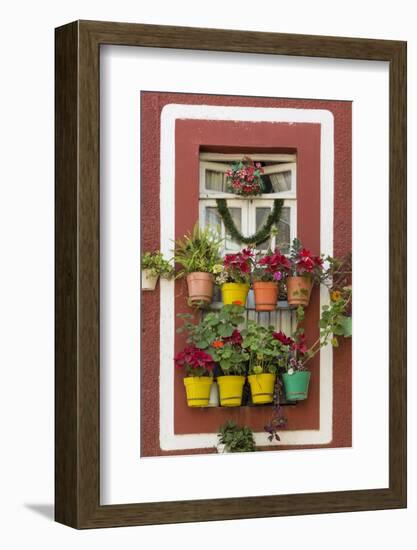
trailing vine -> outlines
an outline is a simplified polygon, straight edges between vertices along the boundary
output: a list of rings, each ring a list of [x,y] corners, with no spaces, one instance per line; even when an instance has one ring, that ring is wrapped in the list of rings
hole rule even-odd
[[[274,199],[273,207],[264,224],[257,232],[247,237],[244,236],[236,227],[229,210],[226,199],[216,199],[217,208],[225,226],[226,230],[235,241],[246,244],[259,245],[268,239],[270,235],[272,226],[277,224],[280,218],[283,203],[283,199]]]

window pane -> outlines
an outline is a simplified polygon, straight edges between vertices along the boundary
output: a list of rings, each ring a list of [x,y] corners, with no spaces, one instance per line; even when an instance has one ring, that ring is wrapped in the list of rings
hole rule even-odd
[[[206,170],[206,176],[205,185],[207,190],[222,192],[226,192],[226,178],[224,173],[211,170]]]
[[[216,207],[205,207],[205,226],[210,226],[213,231],[216,231],[221,234],[222,232],[222,220],[220,215]]]
[[[221,217],[216,207],[209,206],[205,208],[205,226],[210,226],[214,230],[218,232],[223,235],[225,231],[223,222]],[[242,226],[242,212],[241,208],[233,207],[229,207],[229,211],[237,229],[241,232]],[[227,234],[225,244],[225,248],[227,252],[240,250],[241,246],[240,244],[236,242]]]
[[[280,249],[282,253],[287,254],[290,250],[290,207],[283,207],[281,211],[281,215],[278,224],[278,234],[276,237],[276,246]]]
[[[288,171],[275,174],[270,174],[269,177],[271,182],[272,188],[272,192],[277,192],[290,191],[292,187],[291,184],[292,173],[289,169]]]
[[[240,233],[242,230],[242,209],[235,207],[229,207],[229,211],[236,227]],[[232,239],[230,235],[226,233],[226,247],[227,251],[237,251],[241,249],[241,244]]]
[[[271,211],[271,207],[256,207],[256,232],[260,230],[265,223],[267,218]],[[267,250],[271,244],[269,237],[264,243],[260,243],[257,248],[260,250]]]

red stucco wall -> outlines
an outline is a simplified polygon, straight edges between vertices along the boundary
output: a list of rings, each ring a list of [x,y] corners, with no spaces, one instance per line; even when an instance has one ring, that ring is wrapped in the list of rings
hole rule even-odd
[[[227,151],[237,147],[255,149],[274,148],[279,151],[289,147],[298,150],[297,171],[298,199],[298,233],[303,242],[315,252],[319,251],[320,198],[319,173],[320,137],[318,125],[291,125],[272,123],[242,123],[186,120],[176,122],[176,204],[183,204],[185,191],[187,205],[176,218],[176,236],[181,236],[194,224],[198,216],[198,158],[199,148]],[[173,103],[329,109],[333,113],[335,126],[335,197],[334,220],[334,254],[340,256],[351,250],[351,104],[347,102],[218,96],[141,92],[141,112],[142,198],[141,211],[142,245],[144,249],[159,248],[159,167],[160,113],[164,104]],[[141,422],[141,456],[152,456],[160,454],[182,454],[177,451],[165,453],[159,447],[159,291],[152,293],[142,293]],[[197,432],[215,431],[226,418],[235,418],[238,422],[251,424],[260,431],[265,423],[265,412],[259,409],[217,410],[191,410],[186,407],[181,376],[177,373],[175,383],[175,433],[187,433],[195,431],[194,426],[198,426]],[[333,441],[329,446],[351,446],[351,343],[346,340],[334,354],[334,378]],[[311,392],[306,402],[286,411],[289,421],[288,429],[318,428],[318,370],[317,362],[313,369]],[[318,314],[318,292],[316,291],[309,309],[307,333],[313,338]],[[176,311],[184,310],[186,292],[183,288],[183,296],[176,299]]]

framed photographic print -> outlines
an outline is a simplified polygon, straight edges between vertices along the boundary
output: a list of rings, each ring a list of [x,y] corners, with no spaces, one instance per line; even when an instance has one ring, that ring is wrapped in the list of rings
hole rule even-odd
[[[90,528],[397,508],[406,507],[406,46],[405,42],[84,21],[78,21],[56,29],[56,520],[75,528]]]

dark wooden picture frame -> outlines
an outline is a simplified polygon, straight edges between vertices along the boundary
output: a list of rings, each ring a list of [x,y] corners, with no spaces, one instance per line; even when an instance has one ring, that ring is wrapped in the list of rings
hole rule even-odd
[[[393,41],[268,33],[86,21],[77,21],[56,29],[56,321],[55,482],[56,486],[55,521],[77,528],[91,528],[248,518],[400,508],[406,507],[406,97],[406,42]],[[389,161],[389,225],[390,229],[389,290],[389,488],[318,493],[116,505],[100,505],[100,448],[99,261],[99,202],[100,198],[99,167],[99,62],[101,45],[118,45],[347,59],[385,61],[389,63],[390,108]]]

